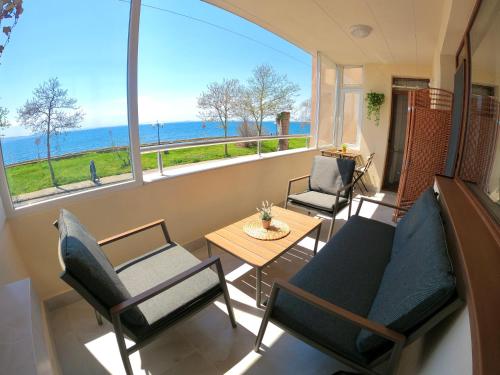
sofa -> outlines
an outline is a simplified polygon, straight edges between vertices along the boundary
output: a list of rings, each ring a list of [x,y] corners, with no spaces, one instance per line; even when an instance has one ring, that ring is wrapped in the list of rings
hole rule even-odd
[[[312,260],[288,281],[275,280],[254,349],[258,352],[269,320],[273,322],[304,341],[335,357],[356,370],[369,374],[394,373],[397,369],[399,358],[403,347],[422,335],[464,304],[457,296],[452,263],[449,258],[439,203],[433,190],[428,188],[395,227],[360,215],[360,209],[365,200],[391,207],[397,207],[362,197],[357,211]]]

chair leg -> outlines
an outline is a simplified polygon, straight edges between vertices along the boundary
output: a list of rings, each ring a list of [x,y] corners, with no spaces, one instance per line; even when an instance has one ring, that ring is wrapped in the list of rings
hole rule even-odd
[[[126,374],[129,375],[133,375],[133,372],[130,361],[126,346],[124,336],[121,327],[120,317],[113,314],[112,319],[115,333],[120,353]]]
[[[330,239],[332,237],[334,226],[335,220],[335,216],[337,215],[333,215],[332,218],[332,219],[328,235],[328,239]]]

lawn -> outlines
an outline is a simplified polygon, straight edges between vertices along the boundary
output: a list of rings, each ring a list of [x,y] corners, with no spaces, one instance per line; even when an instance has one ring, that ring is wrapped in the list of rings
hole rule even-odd
[[[90,179],[89,164],[92,159],[95,163],[98,176],[102,177],[130,173],[132,169],[128,163],[128,151],[104,151],[102,152],[91,152],[71,157],[55,159],[52,163],[58,184],[61,185],[88,180]],[[30,163],[5,168],[10,190],[13,196],[52,187],[47,161],[37,161]],[[224,145],[219,145],[206,146],[174,150],[162,155],[164,167],[193,163],[224,158]],[[244,147],[229,143],[228,148],[229,157],[256,154],[256,147]],[[141,155],[143,170],[157,169],[157,153]],[[262,153],[277,151],[278,140],[262,141],[261,148]],[[289,139],[289,149],[306,147],[306,139],[302,138]]]

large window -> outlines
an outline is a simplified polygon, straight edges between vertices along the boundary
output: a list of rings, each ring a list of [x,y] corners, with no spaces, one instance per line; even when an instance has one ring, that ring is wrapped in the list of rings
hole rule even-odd
[[[129,150],[129,133],[127,123],[126,77],[129,4],[115,0],[65,1],[54,0],[40,1],[23,1],[24,11],[16,18],[7,17],[0,20],[4,34],[8,26],[10,40],[0,57],[0,115],[2,154],[10,195],[15,207],[54,196],[126,181],[132,178]]]
[[[157,173],[159,164],[166,168],[184,164],[307,147],[310,129],[311,95],[311,56],[293,45],[256,25],[221,9],[200,1],[172,1],[150,0],[142,4],[139,49],[139,121],[142,150],[142,164],[145,174]],[[289,139],[268,139],[231,143],[239,137],[255,137],[300,136]]]
[[[141,172],[154,174],[160,169],[186,164],[308,147],[310,139],[311,95],[311,56],[293,45],[252,23],[204,2],[148,0],[137,9],[131,2],[113,0],[67,1],[49,0],[45,1],[25,0],[22,4],[25,11],[0,18],[1,34],[9,40],[0,39],[0,120],[2,160],[8,187],[2,194],[11,197],[14,209],[50,198],[127,182],[142,179]],[[138,59],[138,96],[135,91],[135,67]],[[134,26],[140,12],[140,27]],[[15,6],[20,0],[6,0]],[[138,34],[138,55],[134,53]],[[134,17],[129,25],[131,6]],[[137,124],[135,108],[140,111]]]
[[[500,138],[499,134],[500,120],[500,98],[499,94],[500,80],[500,0],[484,0],[469,34],[470,41],[471,71],[471,93],[469,102],[468,117],[466,125],[462,159],[459,168],[458,175],[491,213],[498,223],[500,223]]]
[[[359,147],[362,120],[363,102],[363,92],[362,87],[363,71],[362,67],[342,67],[342,73],[340,101],[339,125],[337,129],[337,144],[345,144],[355,148]]]

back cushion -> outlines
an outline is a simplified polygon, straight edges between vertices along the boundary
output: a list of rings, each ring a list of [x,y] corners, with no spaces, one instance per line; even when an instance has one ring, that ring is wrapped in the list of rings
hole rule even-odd
[[[94,237],[88,233],[84,226],[80,223],[76,217],[67,210],[62,209],[58,221],[59,229],[61,258],[65,265],[67,272],[81,284],[97,299],[106,307],[110,308],[118,304],[131,297],[129,293],[118,277],[112,265],[101,249]],[[137,308],[129,310],[122,315],[129,323],[136,324],[143,324],[144,318],[141,312]]]
[[[433,189],[429,188],[421,194],[410,209],[399,222],[396,228],[393,244],[392,255],[397,254],[401,248],[405,247],[407,242],[417,231],[422,224],[430,217],[435,216],[439,217],[440,213],[440,208]]]
[[[368,315],[368,319],[376,321],[398,332],[407,333],[422,323],[449,301],[455,290],[455,282],[450,261],[447,252],[444,230],[439,215],[431,215],[424,221],[397,254],[393,254],[391,260],[385,270],[380,286]],[[357,341],[358,350],[364,353],[379,349],[387,344],[386,340],[366,330],[362,330],[358,336]]]
[[[310,185],[310,190],[331,194],[336,194],[338,189],[352,182],[353,172],[354,174],[355,163],[353,160],[336,158],[321,156],[315,156],[311,172]],[[347,197],[347,191],[342,194]]]

